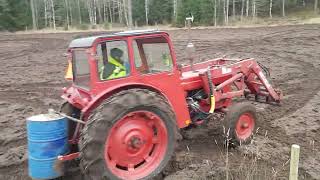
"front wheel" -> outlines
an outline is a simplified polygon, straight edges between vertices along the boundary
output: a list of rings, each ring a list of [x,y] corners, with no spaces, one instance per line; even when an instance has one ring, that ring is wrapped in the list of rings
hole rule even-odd
[[[175,134],[176,128],[174,115],[165,99],[153,92],[147,90],[137,89],[131,89],[118,93],[106,100],[106,102],[99,106],[89,118],[87,125],[84,127],[81,139],[80,138],[81,165],[86,178],[91,180],[102,179],[148,179],[154,177],[161,172],[171,158],[174,151],[176,140]]]
[[[255,106],[254,106],[248,102],[243,102],[232,105],[228,111],[225,117],[224,123],[226,131],[227,141],[229,144],[236,145],[246,144],[250,143],[251,140],[254,132],[256,131],[257,123],[256,119],[257,119]]]

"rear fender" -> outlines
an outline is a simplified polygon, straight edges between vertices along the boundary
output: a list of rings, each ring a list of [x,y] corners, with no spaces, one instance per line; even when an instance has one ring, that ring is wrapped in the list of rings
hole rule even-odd
[[[180,122],[179,119],[181,119],[179,114],[176,114],[175,110],[166,94],[162,91],[155,87],[151,85],[149,85],[136,83],[134,84],[126,84],[110,88],[109,88],[105,90],[101,93],[93,98],[86,107],[84,107],[81,111],[82,116],[85,121],[86,121],[87,117],[89,116],[90,112],[100,105],[103,101],[112,95],[123,90],[125,90],[135,88],[147,89],[151,91],[155,92],[163,96],[167,101],[170,105],[172,109],[175,114],[176,118],[176,123],[181,129],[181,124],[183,124],[186,122]]]

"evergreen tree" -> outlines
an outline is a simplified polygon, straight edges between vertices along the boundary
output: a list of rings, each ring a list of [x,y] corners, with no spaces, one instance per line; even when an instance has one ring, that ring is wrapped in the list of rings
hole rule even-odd
[[[26,7],[30,7],[29,6],[26,1],[16,0],[0,0],[0,30],[4,30],[13,31],[26,28],[28,25],[30,28],[31,21],[30,17],[30,13],[26,13]]]
[[[173,4],[172,0],[160,0],[162,1],[156,0],[150,0],[149,16],[149,24],[153,24],[158,23],[160,24],[165,23],[170,23],[172,19],[173,15]]]
[[[146,20],[145,19],[145,0],[133,0],[132,3],[132,7],[134,7],[133,10],[133,21],[137,22],[139,26],[140,25],[144,25]]]

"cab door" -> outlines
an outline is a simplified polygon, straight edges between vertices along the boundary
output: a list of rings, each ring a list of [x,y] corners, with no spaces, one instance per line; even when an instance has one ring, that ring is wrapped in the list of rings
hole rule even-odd
[[[180,73],[175,66],[174,57],[174,53],[166,37],[160,35],[157,36],[138,38],[133,39],[132,44],[133,51],[134,55],[134,61],[135,69],[138,74],[138,78],[141,83],[154,87],[161,91],[167,98],[177,116],[177,122],[179,127],[186,127],[185,121],[187,121],[190,119],[185,98],[185,93],[183,89],[180,84]]]

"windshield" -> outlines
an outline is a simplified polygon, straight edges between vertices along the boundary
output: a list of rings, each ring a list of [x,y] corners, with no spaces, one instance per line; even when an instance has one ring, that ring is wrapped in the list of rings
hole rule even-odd
[[[173,65],[172,63],[172,59],[169,46],[166,39],[162,37],[153,37],[155,38],[150,38],[138,39],[134,40],[133,44],[135,63],[137,70],[144,74],[151,73],[167,72],[172,70]]]
[[[90,85],[90,70],[88,60],[88,56],[85,50],[74,50],[73,53],[73,72],[74,84],[84,89],[88,90]]]

